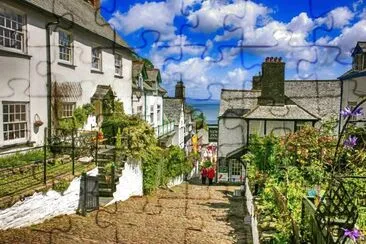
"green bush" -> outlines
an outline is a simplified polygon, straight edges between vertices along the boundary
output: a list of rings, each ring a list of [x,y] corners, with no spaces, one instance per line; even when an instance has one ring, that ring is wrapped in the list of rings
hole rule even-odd
[[[54,183],[52,189],[58,192],[62,193],[67,190],[70,184],[70,182],[65,179],[60,179],[58,182]]]
[[[1,157],[0,158],[0,168],[15,167],[26,165],[31,163],[34,161],[43,160],[44,155],[44,151],[41,149],[36,149],[38,150],[33,150],[25,152],[17,152],[17,153]]]

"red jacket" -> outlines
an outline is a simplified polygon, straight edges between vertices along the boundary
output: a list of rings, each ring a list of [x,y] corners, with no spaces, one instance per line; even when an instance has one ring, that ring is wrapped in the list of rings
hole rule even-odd
[[[202,168],[201,173],[202,178],[203,177],[207,177],[208,172],[206,168]]]
[[[213,179],[215,176],[215,172],[214,168],[210,168],[208,171],[208,177],[209,179]]]

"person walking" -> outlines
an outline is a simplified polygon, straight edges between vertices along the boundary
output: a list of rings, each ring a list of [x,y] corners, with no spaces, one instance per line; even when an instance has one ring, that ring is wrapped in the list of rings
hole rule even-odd
[[[213,184],[213,180],[215,176],[215,172],[214,167],[210,167],[208,170],[207,174],[209,181],[209,185],[212,185]]]
[[[208,173],[206,168],[204,167],[203,166],[201,170],[201,174],[202,184],[205,185],[206,183],[207,173]]]

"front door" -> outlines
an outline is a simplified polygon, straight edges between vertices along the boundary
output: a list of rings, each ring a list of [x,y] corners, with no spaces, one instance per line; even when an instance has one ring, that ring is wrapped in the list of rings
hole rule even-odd
[[[229,164],[229,181],[232,182],[238,182],[242,181],[242,175],[243,171],[242,169],[242,165],[238,159],[230,159]]]

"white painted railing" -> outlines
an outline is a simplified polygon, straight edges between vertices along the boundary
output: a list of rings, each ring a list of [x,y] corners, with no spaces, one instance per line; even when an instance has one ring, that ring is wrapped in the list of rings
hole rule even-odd
[[[167,134],[172,132],[173,130],[174,132],[174,127],[175,123],[173,122],[170,123],[161,125],[154,128],[155,129],[155,133],[156,137],[160,137]]]

